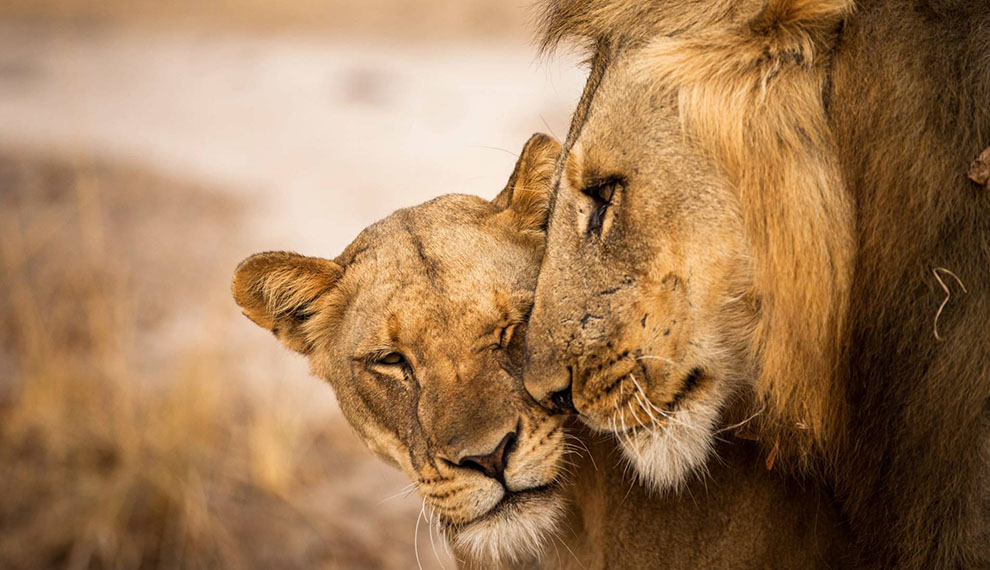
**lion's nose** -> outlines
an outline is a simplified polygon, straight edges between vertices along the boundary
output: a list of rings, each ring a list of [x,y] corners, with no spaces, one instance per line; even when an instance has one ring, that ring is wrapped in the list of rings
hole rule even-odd
[[[516,443],[517,435],[514,431],[506,434],[502,439],[494,451],[485,455],[475,455],[462,457],[456,464],[460,467],[476,470],[493,479],[505,486],[504,474],[508,457]]]
[[[565,389],[552,393],[548,401],[544,406],[554,413],[573,415],[578,413],[573,403],[571,383]]]

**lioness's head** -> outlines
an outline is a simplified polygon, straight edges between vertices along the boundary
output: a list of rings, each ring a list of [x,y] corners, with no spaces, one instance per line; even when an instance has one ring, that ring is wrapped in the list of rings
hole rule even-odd
[[[286,346],[309,357],[312,372],[331,383],[346,418],[374,453],[401,468],[413,480],[425,502],[466,552],[480,559],[516,558],[535,548],[555,526],[562,511],[558,485],[564,448],[561,418],[551,416],[525,393],[521,378],[522,347],[544,243],[549,193],[549,176],[561,146],[551,138],[536,134],[526,145],[506,189],[492,202],[466,195],[450,195],[398,212],[367,228],[333,261],[283,252],[263,253],[248,258],[237,268],[233,284],[234,298],[251,320],[274,333]]]
[[[744,389],[751,392],[763,434],[775,429],[821,439],[837,347],[851,264],[850,211],[830,155],[822,105],[824,63],[813,56],[838,21],[833,3],[697,3],[697,21],[675,33],[653,18],[632,18],[618,10],[551,12],[551,27],[557,35],[598,33],[592,70],[555,177],[558,185],[527,343],[526,385],[533,396],[553,408],[575,409],[591,427],[616,434],[637,471],[658,486],[675,485],[705,460],[728,405]],[[709,10],[725,10],[713,23],[701,17]]]

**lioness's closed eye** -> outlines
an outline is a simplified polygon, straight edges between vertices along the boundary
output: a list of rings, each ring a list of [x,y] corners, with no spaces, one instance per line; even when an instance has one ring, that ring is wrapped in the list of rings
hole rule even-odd
[[[550,415],[526,394],[521,381],[521,346],[542,255],[550,189],[549,178],[561,145],[543,134],[528,140],[507,187],[491,202],[472,196],[450,195],[395,213],[365,230],[334,261],[284,252],[263,253],[248,258],[237,268],[233,283],[234,298],[251,320],[269,330],[288,347],[308,356],[313,372],[330,383],[349,422],[374,452],[402,469],[415,483],[423,498],[465,552],[482,561],[538,556],[538,547],[554,529],[563,510],[559,486],[564,449],[561,419]]]

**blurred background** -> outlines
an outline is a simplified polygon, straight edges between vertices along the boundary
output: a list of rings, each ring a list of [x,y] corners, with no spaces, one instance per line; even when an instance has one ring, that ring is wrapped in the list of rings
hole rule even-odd
[[[0,0],[0,569],[394,569],[454,567],[432,527],[404,476],[374,459],[341,418],[329,388],[308,374],[306,363],[241,316],[229,295],[229,280],[237,261],[256,251],[284,249],[333,258],[361,229],[394,210],[452,191],[492,197],[501,188],[526,137],[537,130],[563,136],[584,79],[579,65],[566,57],[539,58],[533,45],[529,1],[481,0]]]

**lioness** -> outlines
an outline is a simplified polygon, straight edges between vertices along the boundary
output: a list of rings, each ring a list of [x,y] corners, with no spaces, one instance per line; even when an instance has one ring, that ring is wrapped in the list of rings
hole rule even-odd
[[[330,383],[349,422],[374,453],[405,471],[442,524],[456,555],[466,568],[646,569],[651,568],[834,568],[844,557],[842,532],[827,496],[812,486],[804,490],[765,471],[753,446],[724,434],[730,442],[718,449],[723,461],[712,465],[712,480],[694,479],[680,495],[653,495],[626,470],[611,440],[586,435],[568,446],[563,415],[550,415],[524,392],[521,377],[522,347],[543,247],[552,169],[561,147],[552,138],[536,134],[524,147],[507,187],[491,202],[473,196],[449,195],[396,213],[368,228],[334,261],[281,252],[253,255],[236,268],[233,295],[248,317],[310,360],[313,372]]]
[[[837,488],[856,535],[877,568],[990,568],[990,193],[966,177],[969,165],[990,143],[990,2],[949,0],[546,0],[545,45],[571,39],[590,48],[591,71],[559,163],[547,248],[535,298],[527,344],[526,383],[532,395],[553,409],[576,409],[595,430],[617,434],[636,469],[658,488],[674,488],[707,464],[720,424],[753,416],[752,431],[775,468],[820,475]],[[739,393],[752,394],[750,410],[731,406]]]

